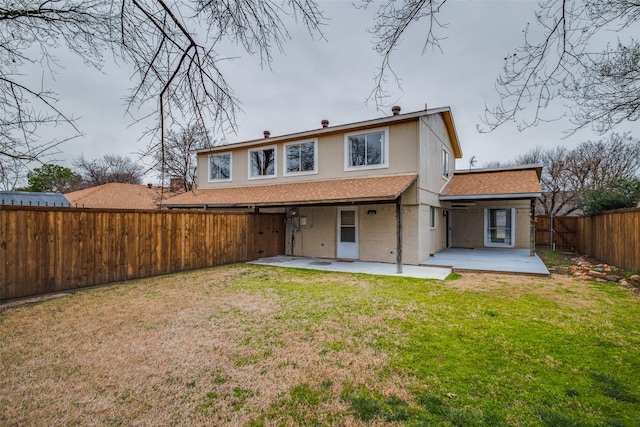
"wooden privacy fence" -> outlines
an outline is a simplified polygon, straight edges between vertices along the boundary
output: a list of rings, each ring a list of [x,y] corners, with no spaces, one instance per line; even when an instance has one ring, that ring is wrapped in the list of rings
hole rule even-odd
[[[640,271],[640,208],[633,208],[606,212],[588,217],[581,217],[577,224],[578,252],[582,253],[624,269],[634,271]]]
[[[550,248],[563,251],[575,251],[627,270],[640,271],[640,208],[632,208],[605,212],[587,217],[554,217],[552,229],[551,217],[545,216],[536,216],[536,246],[540,248]]]
[[[16,298],[74,289],[192,269],[245,261],[284,253],[285,229],[284,214],[228,213],[200,211],[125,211],[86,209],[0,206],[0,300]]]
[[[559,217],[541,216],[536,216],[535,235],[535,242],[537,247],[550,248],[554,250],[567,251],[577,251],[577,225],[578,217]]]

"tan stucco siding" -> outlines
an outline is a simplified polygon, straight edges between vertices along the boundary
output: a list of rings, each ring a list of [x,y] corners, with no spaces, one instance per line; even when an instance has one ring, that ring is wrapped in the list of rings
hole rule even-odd
[[[485,246],[484,238],[485,234],[485,209],[490,208],[498,209],[507,208],[515,208],[515,222],[514,247],[519,248],[528,248],[530,243],[530,202],[527,200],[518,200],[516,201],[488,202],[477,202],[475,206],[471,206],[465,209],[451,209],[451,217],[452,225],[451,242],[452,247],[471,248]]]
[[[442,173],[443,169],[443,150],[449,151],[449,168],[451,176],[454,169],[455,161],[451,145],[444,121],[440,115],[432,115],[434,116],[423,117],[420,121],[419,135],[420,145],[419,188],[433,194],[438,194],[447,182],[447,179],[443,177]],[[421,197],[420,202],[436,205],[438,201],[424,200]]]
[[[284,176],[285,143],[274,143],[277,153],[276,176],[262,179],[248,179],[248,147],[232,150],[232,181],[209,182],[208,178],[209,170],[209,154],[203,153],[198,155],[198,170],[197,175],[199,188],[214,188],[233,187],[251,185],[269,185],[285,183],[321,180],[366,177],[382,175],[417,173],[418,169],[418,152],[417,148],[418,134],[418,118],[414,121],[399,123],[377,129],[388,129],[389,139],[388,167],[378,168],[364,168],[356,170],[345,170],[345,133],[329,134],[318,138],[318,150],[317,173],[288,176]],[[305,142],[313,139],[302,139],[297,142]],[[371,129],[361,133],[371,132],[375,129]],[[226,152],[221,149],[220,154]]]

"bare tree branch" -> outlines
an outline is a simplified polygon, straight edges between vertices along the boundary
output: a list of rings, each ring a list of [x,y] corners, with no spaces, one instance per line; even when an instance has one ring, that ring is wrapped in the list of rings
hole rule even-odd
[[[89,65],[100,69],[104,52],[111,50],[117,59],[131,64],[134,70],[132,91],[127,99],[127,113],[132,114],[134,109],[150,104],[156,108],[156,125],[149,129],[150,145],[163,150],[165,129],[179,123],[197,123],[201,126],[216,131],[234,130],[238,102],[221,71],[220,63],[229,59],[217,52],[218,42],[227,39],[239,42],[249,54],[259,53],[264,66],[272,61],[272,48],[281,49],[283,41],[289,37],[283,17],[289,15],[303,23],[313,34],[321,34],[320,25],[324,19],[314,0],[288,0],[281,3],[271,0],[125,0],[113,1],[89,0],[15,0],[0,6],[0,149],[0,155],[26,161],[37,159],[60,143],[40,140],[37,130],[44,125],[68,124],[75,134],[79,134],[73,118],[56,107],[55,94],[49,90],[35,90],[24,83],[21,73],[22,67],[38,65],[45,72],[55,73],[59,63],[51,52],[63,46],[80,57]]]
[[[436,31],[447,26],[437,18],[439,13],[447,0],[411,0],[393,1],[389,0],[380,5],[375,14],[375,23],[370,31],[375,37],[375,51],[382,56],[381,64],[374,77],[375,85],[368,99],[375,102],[379,109],[388,105],[391,94],[386,88],[390,76],[399,88],[399,80],[391,65],[391,56],[394,50],[398,48],[402,41],[402,37],[411,25],[423,19],[427,20],[426,34],[423,49],[423,55],[429,47],[442,51],[440,42],[443,38],[438,35]],[[362,0],[365,7],[371,4],[373,0]]]
[[[640,31],[640,3],[636,0],[541,0],[536,13],[536,20],[523,31],[524,39],[522,45],[504,57],[504,68],[495,85],[501,101],[493,107],[487,106],[478,130],[482,132],[492,131],[505,123],[515,122],[520,130],[568,116],[573,126],[572,132],[590,125],[599,133],[605,133],[625,121],[634,121],[640,119],[640,43],[632,37]],[[447,0],[385,0],[378,8],[375,15],[375,23],[371,31],[375,36],[375,49],[381,56],[381,64],[375,75],[375,85],[369,97],[380,108],[388,105],[391,94],[387,87],[391,78],[400,88],[399,79],[392,67],[391,55],[400,45],[407,30],[421,21],[425,21],[423,54],[429,48],[441,50],[439,31],[447,27],[438,18]],[[565,103],[564,113],[549,114],[548,109],[555,100]],[[611,41],[604,51],[596,46],[602,39]],[[372,4],[373,0],[360,0],[364,8]],[[614,42],[610,36],[618,37]]]
[[[637,26],[640,15],[640,4],[633,0],[545,0],[536,15],[538,25],[527,28],[523,45],[505,58],[505,64],[502,75],[498,78],[496,86],[501,100],[495,107],[487,108],[483,117],[484,127],[479,127],[479,131],[490,131],[507,122],[516,122],[520,130],[559,118],[545,115],[544,111],[554,99],[564,100],[568,108],[566,113],[573,126],[571,133],[588,126],[602,134],[614,128],[624,121],[636,121],[640,116],[640,50],[637,41],[629,37],[624,43],[618,40],[616,49],[608,47],[603,51],[599,52],[593,48],[595,36],[604,37],[606,32],[618,33]],[[533,30],[540,30],[543,35],[532,34]]]

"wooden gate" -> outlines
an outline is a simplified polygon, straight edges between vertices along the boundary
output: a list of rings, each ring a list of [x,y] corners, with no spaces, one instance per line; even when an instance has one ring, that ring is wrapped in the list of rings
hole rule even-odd
[[[577,241],[577,217],[562,217],[536,216],[535,242],[537,247],[542,248],[549,248],[553,250],[576,252],[578,246]]]

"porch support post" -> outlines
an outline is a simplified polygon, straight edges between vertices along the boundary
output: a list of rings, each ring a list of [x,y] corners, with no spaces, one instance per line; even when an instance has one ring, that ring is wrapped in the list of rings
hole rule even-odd
[[[401,274],[403,272],[402,251],[403,242],[402,237],[402,230],[403,226],[402,221],[402,210],[401,195],[396,200],[396,212],[397,234],[396,264],[397,268],[396,269],[397,274]]]
[[[534,256],[535,252],[535,204],[536,200],[535,199],[531,199],[530,204],[530,256]]]

